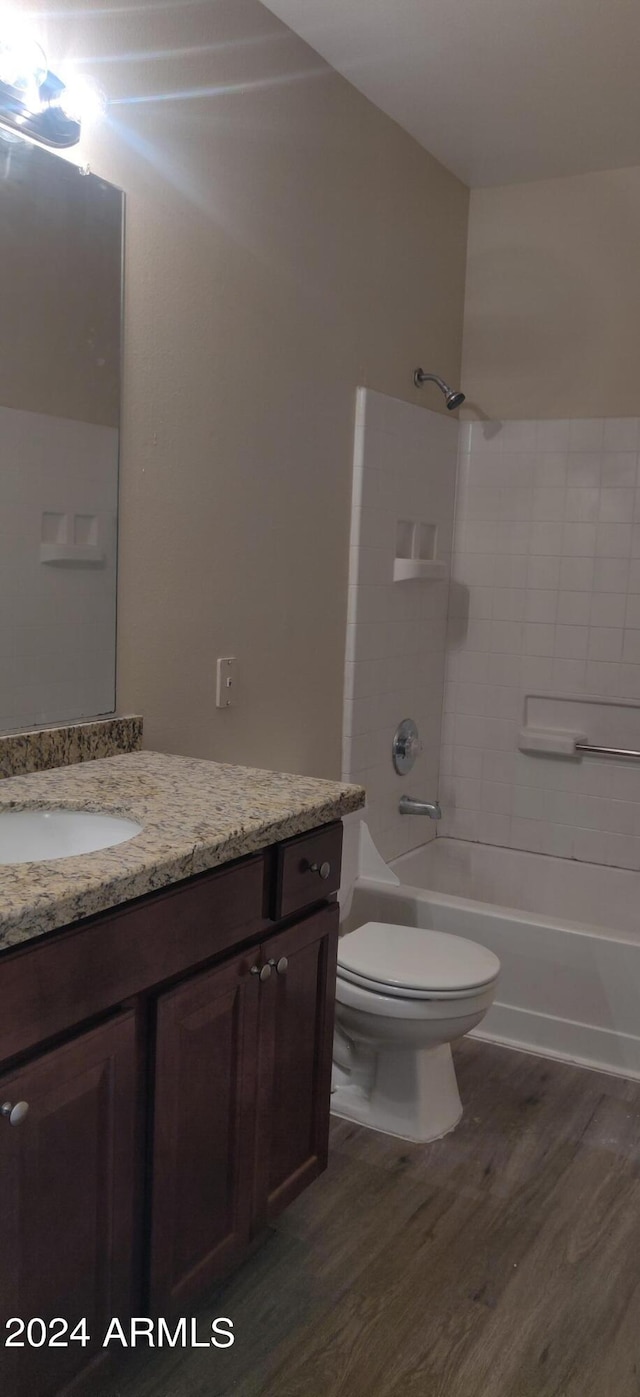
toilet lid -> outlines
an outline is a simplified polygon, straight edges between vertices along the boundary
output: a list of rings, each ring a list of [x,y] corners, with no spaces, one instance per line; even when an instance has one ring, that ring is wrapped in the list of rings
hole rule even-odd
[[[496,979],[500,970],[500,963],[497,957],[485,947],[461,937],[432,930],[386,923],[370,922],[340,939],[338,950],[338,975],[365,986],[369,985],[383,992],[406,992],[410,997],[419,992],[439,997],[456,996],[486,986]]]

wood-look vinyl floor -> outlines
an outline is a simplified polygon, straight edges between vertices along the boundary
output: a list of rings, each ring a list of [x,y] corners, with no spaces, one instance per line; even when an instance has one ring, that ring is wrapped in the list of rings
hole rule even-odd
[[[455,1053],[465,1115],[455,1133],[429,1146],[414,1146],[340,1121],[333,1122],[330,1170],[286,1212],[260,1251],[247,1262],[203,1314],[202,1325],[220,1313],[234,1320],[236,1340],[233,1349],[131,1355],[130,1364],[111,1386],[102,1384],[95,1397],[640,1397],[640,1085],[467,1039]]]

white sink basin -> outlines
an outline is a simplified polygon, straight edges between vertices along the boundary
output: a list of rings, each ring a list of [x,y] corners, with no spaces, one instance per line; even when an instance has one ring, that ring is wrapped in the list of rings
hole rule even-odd
[[[15,864],[59,859],[109,848],[131,839],[142,832],[142,826],[131,820],[111,815],[70,809],[51,809],[47,810],[14,810],[0,811],[0,865]]]

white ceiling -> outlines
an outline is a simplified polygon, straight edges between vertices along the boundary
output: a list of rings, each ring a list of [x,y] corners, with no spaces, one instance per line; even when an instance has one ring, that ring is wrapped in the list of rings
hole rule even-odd
[[[640,164],[640,0],[268,0],[267,7],[302,37],[339,72],[470,186],[501,184]]]

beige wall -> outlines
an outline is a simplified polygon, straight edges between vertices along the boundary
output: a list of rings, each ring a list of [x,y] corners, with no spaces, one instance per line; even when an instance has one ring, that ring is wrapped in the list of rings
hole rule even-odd
[[[114,100],[109,124],[82,145],[93,169],[124,188],[127,196],[126,312],[120,556],[119,705],[144,713],[147,746],[319,774],[339,774],[340,762],[353,415],[357,384],[441,408],[437,395],[412,389],[412,371],[418,362],[454,380],[459,378],[468,195],[463,186],[253,0],[79,11],[75,0],[51,7],[48,39],[50,58],[66,52],[86,62]],[[241,692],[237,710],[215,709],[215,658],[236,654]]]
[[[475,191],[471,195],[463,367],[464,385],[472,410],[493,418],[564,418],[639,415],[640,406],[640,167]]]

